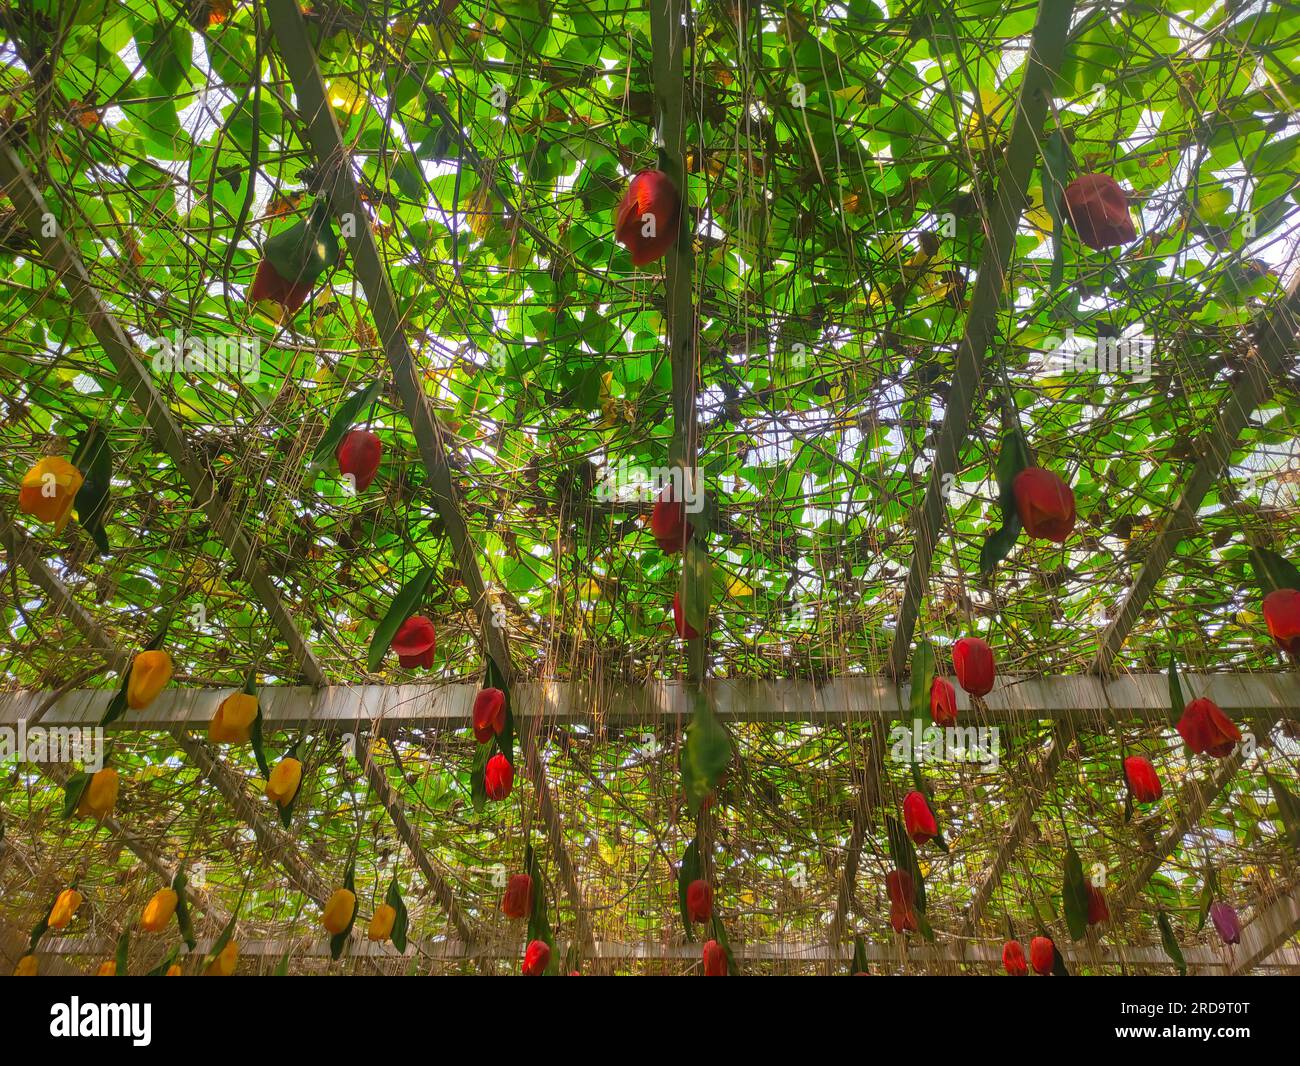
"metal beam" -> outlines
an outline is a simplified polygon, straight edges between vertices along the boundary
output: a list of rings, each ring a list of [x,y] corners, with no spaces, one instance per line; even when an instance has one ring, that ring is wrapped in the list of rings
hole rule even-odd
[[[1300,932],[1300,889],[1293,888],[1290,892],[1282,896],[1261,912],[1242,930],[1240,942],[1234,949],[1232,974],[1240,974],[1270,963],[1279,957],[1288,958],[1299,953],[1296,949],[1282,947]]]

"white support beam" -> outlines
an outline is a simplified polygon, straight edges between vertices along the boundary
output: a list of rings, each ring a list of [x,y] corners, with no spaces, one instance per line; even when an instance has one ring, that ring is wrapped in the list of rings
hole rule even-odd
[[[1258,914],[1242,931],[1240,944],[1234,949],[1234,964],[1231,968],[1231,973],[1240,974],[1273,962],[1277,957],[1291,957],[1300,953],[1295,947],[1287,948],[1283,946],[1300,932],[1300,889],[1293,889]]]

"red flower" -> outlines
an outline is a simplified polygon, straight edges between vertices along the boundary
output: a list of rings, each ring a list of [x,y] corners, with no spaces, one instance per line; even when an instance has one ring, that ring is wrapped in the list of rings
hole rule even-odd
[[[715,940],[709,940],[704,944],[702,952],[704,976],[728,976],[728,964],[726,952]]]
[[[533,940],[527,946],[522,966],[522,973],[526,976],[543,976],[550,962],[551,950],[548,944],[542,940]]]
[[[953,648],[953,664],[958,681],[964,691],[973,696],[983,696],[991,691],[996,673],[993,654],[987,643],[982,639],[975,636],[958,639]]]
[[[1028,971],[1022,945],[1017,941],[1008,941],[1004,946],[1002,954],[1003,967],[1010,976],[1026,976]]]
[[[290,282],[283,279],[268,260],[264,259],[259,262],[253,283],[249,291],[249,301],[255,303],[262,300],[269,300],[279,304],[291,313],[297,310],[310,296],[313,286],[312,281],[302,281]]]
[[[1300,591],[1292,589],[1282,589],[1269,593],[1263,600],[1262,609],[1268,631],[1279,648],[1289,653],[1293,658],[1300,659]]]
[[[1047,975],[1051,973],[1053,968],[1056,950],[1053,941],[1047,936],[1038,936],[1031,941],[1030,956],[1031,963],[1036,973],[1040,975]]]
[[[918,928],[915,912],[910,904],[891,904],[890,923],[897,934],[906,931],[916,932]]]
[[[489,742],[493,736],[501,733],[505,725],[505,696],[502,690],[490,687],[479,691],[474,702],[472,714],[473,728],[478,743],[483,744]]]
[[[680,591],[674,594],[673,607],[674,624],[678,636],[683,639],[697,639],[701,635],[687,622],[681,602]]]
[[[906,871],[895,869],[888,874],[886,878],[887,893],[893,905],[910,907],[914,900],[914,885],[910,874]]]
[[[1064,191],[1062,215],[1068,218],[1083,242],[1095,250],[1126,244],[1136,239],[1137,235],[1129,212],[1127,195],[1115,180],[1107,175],[1092,173],[1082,175],[1071,182]]]
[[[662,257],[674,244],[678,235],[681,204],[680,197],[670,178],[659,169],[639,172],[632,180],[616,214],[616,239],[629,249],[634,265],[645,265]]]
[[[1110,918],[1110,913],[1102,890],[1088,882],[1086,886],[1088,904],[1087,911],[1087,921],[1090,926],[1108,922]]]
[[[357,493],[364,491],[374,479],[378,469],[382,453],[382,445],[380,439],[372,432],[365,430],[352,430],[345,435],[336,450],[336,457],[341,475],[352,475]]]
[[[662,551],[670,554],[682,550],[685,542],[690,540],[694,529],[686,518],[685,503],[672,501],[672,486],[668,485],[661,493],[653,508],[651,518],[651,531]]]
[[[531,877],[526,874],[517,874],[510,878],[502,900],[501,909],[506,916],[512,919],[519,919],[527,917],[531,913],[533,885]]]
[[[512,765],[503,754],[497,753],[490,758],[485,768],[485,788],[487,796],[490,800],[496,801],[508,798],[513,784],[514,770]]]
[[[936,819],[923,794],[918,791],[911,791],[906,795],[903,805],[904,820],[907,833],[918,847],[939,834]]]
[[[398,653],[400,665],[405,668],[432,667],[436,645],[436,632],[431,621],[425,617],[416,615],[409,618],[403,623],[392,639],[391,648]]]
[[[1162,787],[1159,779],[1149,760],[1141,756],[1129,756],[1124,761],[1124,771],[1128,786],[1135,802],[1141,804],[1156,802],[1162,797]]]
[[[1073,530],[1076,518],[1075,500],[1072,490],[1057,474],[1037,467],[1028,467],[1019,472],[1012,483],[1019,519],[1030,537],[1047,539],[1062,544]]]
[[[930,693],[930,709],[933,722],[937,725],[945,727],[955,726],[957,719],[957,713],[956,692],[954,686],[943,678],[935,677],[932,682]]]
[[[692,922],[701,923],[708,922],[712,915],[712,907],[713,893],[710,885],[702,879],[698,879],[691,882],[687,888],[686,897],[688,914]]]
[[[1196,754],[1207,754],[1220,758],[1227,756],[1241,739],[1241,733],[1235,724],[1225,716],[1218,706],[1207,698],[1197,698],[1187,705],[1177,727],[1188,747]]]

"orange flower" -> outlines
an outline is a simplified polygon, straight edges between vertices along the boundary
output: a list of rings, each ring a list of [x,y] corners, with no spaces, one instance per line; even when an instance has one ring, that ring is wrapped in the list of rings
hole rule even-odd
[[[173,664],[167,652],[159,650],[148,650],[137,654],[134,658],[127,686],[127,706],[135,711],[148,707],[171,679],[173,672]]]
[[[21,957],[14,971],[13,976],[38,976],[38,964],[37,959],[34,955],[28,954]]]
[[[74,888],[69,888],[64,890],[58,895],[47,919],[47,926],[52,929],[61,930],[66,927],[83,900],[82,894]]]
[[[116,961],[107,961],[101,963],[97,971],[96,976],[116,976],[117,972]]]
[[[322,915],[322,923],[330,934],[337,935],[345,931],[352,921],[356,905],[356,898],[353,892],[345,888],[339,888],[334,891],[327,902]]]
[[[220,705],[209,726],[209,740],[215,743],[247,743],[250,739],[251,727],[257,716],[258,708],[257,697],[246,693],[231,693]]]
[[[303,766],[299,760],[292,758],[284,758],[273,768],[265,788],[265,796],[284,808],[291,803],[300,786]]]
[[[32,515],[41,521],[54,524],[56,532],[62,531],[71,515],[76,495],[84,481],[84,477],[74,465],[59,457],[47,457],[38,461],[22,479],[19,496],[19,507],[22,512]]]
[[[82,817],[91,817],[102,819],[110,813],[115,805],[119,789],[119,774],[114,768],[104,768],[94,774],[82,793],[77,806],[77,814]]]
[[[205,972],[205,976],[229,976],[233,974],[237,966],[239,958],[239,949],[236,941],[230,940],[210,964]]]
[[[397,914],[395,908],[386,903],[380,905],[376,910],[369,924],[367,938],[371,941],[387,941],[391,936]]]
[[[140,924],[146,932],[160,932],[165,928],[175,912],[178,904],[178,894],[172,888],[163,888],[154,894],[144,908]]]

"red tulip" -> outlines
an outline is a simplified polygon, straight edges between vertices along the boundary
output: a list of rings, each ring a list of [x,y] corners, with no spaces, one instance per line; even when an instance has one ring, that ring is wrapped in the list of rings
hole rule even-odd
[[[372,432],[365,430],[352,430],[345,435],[336,450],[336,457],[341,475],[352,475],[357,493],[364,491],[374,479],[380,463],[382,452],[381,440]]]
[[[936,819],[923,794],[918,791],[911,791],[905,796],[903,810],[906,831],[916,845],[920,846],[939,834]]]
[[[1210,909],[1210,916],[1217,932],[1224,944],[1239,944],[1241,931],[1239,918],[1234,908],[1229,904],[1222,902],[1215,902]]]
[[[305,280],[290,282],[281,277],[268,260],[264,259],[259,262],[252,286],[249,291],[249,301],[255,303],[262,300],[269,300],[279,304],[291,313],[297,310],[309,297],[313,288],[313,282]]]
[[[662,257],[674,244],[678,235],[681,204],[680,197],[670,178],[659,169],[639,172],[632,180],[616,214],[616,239],[629,249],[634,265],[645,265]]]
[[[685,543],[690,540],[694,529],[686,517],[685,503],[673,501],[672,485],[668,485],[661,493],[653,508],[651,518],[651,529],[660,549],[669,554],[682,550]]]
[[[1053,968],[1056,950],[1053,942],[1049,937],[1039,936],[1031,940],[1030,957],[1031,963],[1036,973],[1040,975],[1047,975],[1051,973]]]
[[[1239,728],[1210,700],[1202,697],[1194,700],[1187,705],[1177,727],[1188,747],[1196,754],[1207,754],[1220,758],[1227,756],[1241,739]]]
[[[1090,926],[1108,922],[1110,918],[1109,908],[1102,890],[1088,882],[1086,886],[1087,894],[1087,921]]]
[[[914,909],[910,904],[891,904],[890,923],[897,934],[906,931],[917,931],[918,925]]]
[[[1028,970],[1022,946],[1018,941],[1008,941],[1004,946],[1002,954],[1003,967],[1010,976],[1027,976]]]
[[[1104,174],[1089,173],[1075,179],[1065,188],[1061,214],[1069,219],[1083,243],[1095,250],[1126,244],[1136,239],[1137,235],[1129,211],[1127,195],[1114,179]]]
[[[1075,502],[1072,490],[1057,474],[1038,467],[1028,467],[1019,472],[1012,483],[1018,517],[1030,537],[1047,539],[1062,544],[1073,530],[1076,518]]]
[[[1300,591],[1292,589],[1282,589],[1269,593],[1263,600],[1262,610],[1268,631],[1279,648],[1300,661]]]
[[[431,621],[425,617],[416,615],[409,618],[403,623],[393,638],[391,644],[392,649],[398,653],[399,663],[403,668],[432,667],[436,645],[436,632]]]
[[[472,714],[473,728],[478,743],[483,744],[489,742],[494,735],[498,735],[503,731],[505,724],[505,696],[503,690],[490,687],[479,691],[474,702]]]
[[[506,916],[512,919],[526,918],[532,911],[533,878],[526,874],[516,874],[510,878],[502,900],[501,909]]]
[[[500,752],[490,758],[485,768],[485,788],[487,796],[490,800],[497,801],[508,797],[512,789],[514,773],[513,766]]]
[[[704,973],[705,976],[728,976],[728,963],[726,953],[716,940],[709,940],[704,944],[702,952]]]
[[[906,871],[896,869],[890,872],[886,878],[887,893],[892,904],[896,906],[906,906],[910,907],[914,900],[914,885],[910,874]]]
[[[943,678],[935,677],[932,682],[930,693],[930,709],[933,722],[937,725],[945,727],[955,726],[957,719],[957,713],[956,692],[954,686]]]
[[[1163,796],[1161,783],[1149,760],[1141,756],[1129,756],[1124,761],[1124,770],[1129,789],[1135,802],[1141,804],[1156,802]]]
[[[953,647],[953,658],[954,670],[960,685],[970,696],[985,696],[992,688],[996,671],[993,654],[989,646],[983,639],[976,637],[966,637],[958,640]]]
[[[522,966],[522,973],[526,976],[542,976],[550,963],[551,950],[548,944],[542,940],[533,940],[527,946]]]
[[[701,635],[687,622],[681,602],[680,591],[674,594],[673,607],[674,624],[678,637],[684,639],[697,639]]]
[[[692,922],[699,923],[704,923],[709,921],[712,915],[712,907],[713,893],[710,884],[700,878],[691,882],[687,888],[686,897],[688,914]]]

